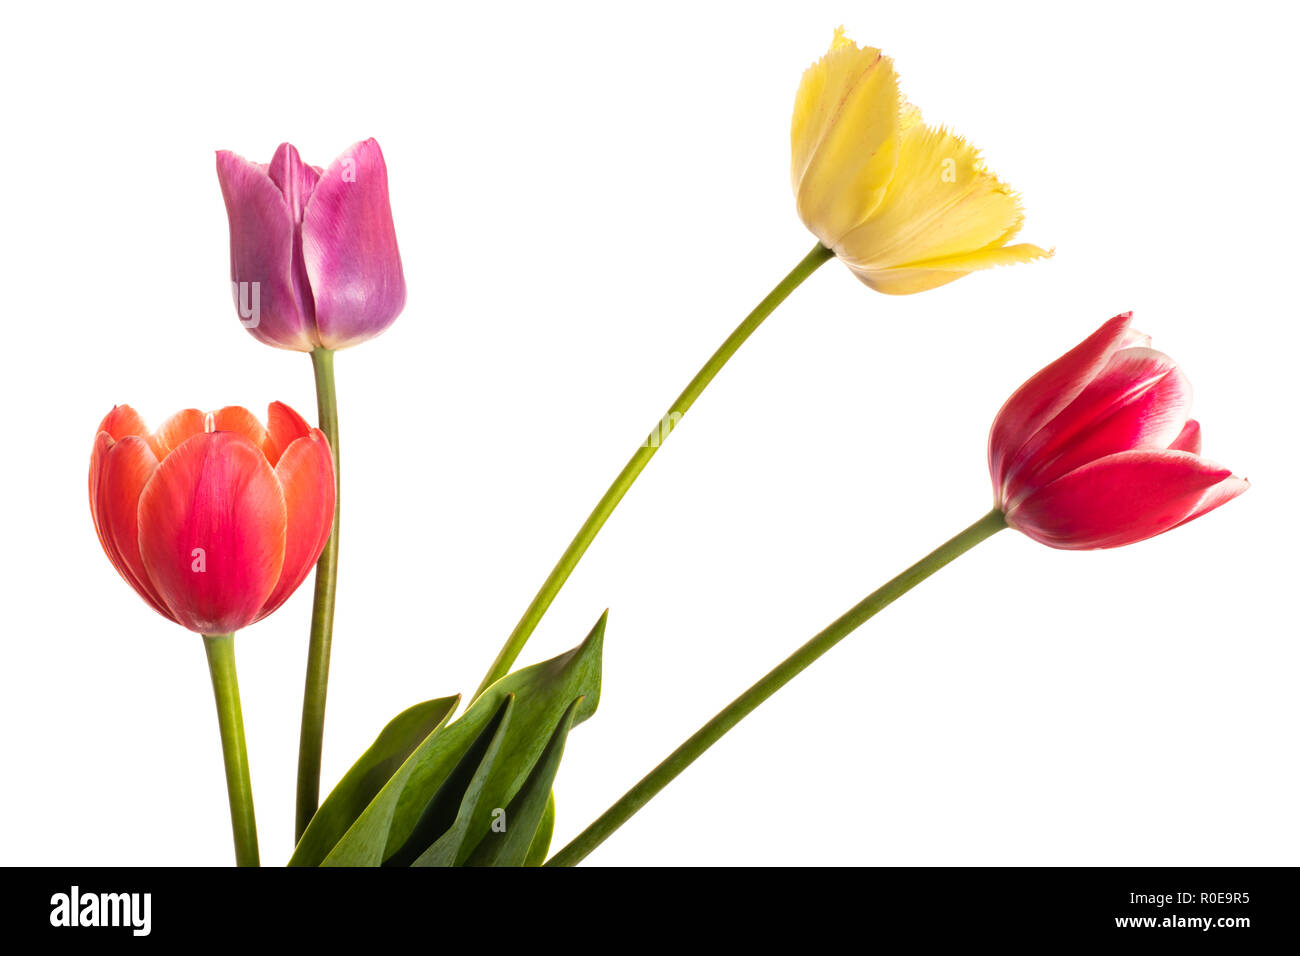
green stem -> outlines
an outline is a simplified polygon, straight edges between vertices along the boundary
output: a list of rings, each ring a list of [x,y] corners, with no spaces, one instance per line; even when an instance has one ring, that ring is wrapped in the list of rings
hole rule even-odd
[[[332,350],[317,347],[311,354],[316,380],[319,427],[328,440],[333,453],[336,487],[336,503],[331,534],[317,565],[301,724],[296,809],[295,840],[300,839],[318,806],[327,690],[336,592],[340,518],[340,460],[337,403]]]
[[[502,648],[475,694],[476,699],[489,686],[507,673],[558,593],[604,524],[675,425],[734,354],[772,312],[807,278],[835,254],[819,243],[759,304],[728,337],[685,388],[614,480],[579,530],[547,578]]]
[[[204,635],[203,640],[212,680],[220,731],[237,866],[259,866],[259,854],[252,792],[234,654],[234,634]]]
[[[995,509],[865,598],[802,646],[721,711],[653,770],[572,841],[547,862],[546,866],[571,866],[577,864],[695,760],[752,711],[841,640],[889,604],[956,558],[1006,526],[1002,512]]]

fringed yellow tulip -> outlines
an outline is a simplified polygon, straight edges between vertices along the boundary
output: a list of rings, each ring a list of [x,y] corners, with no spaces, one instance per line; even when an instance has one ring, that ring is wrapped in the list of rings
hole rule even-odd
[[[860,49],[837,30],[830,52],[804,74],[796,100],[792,129],[792,176],[800,216],[820,241],[734,330],[688,384],[610,486],[569,545],[516,626],[480,686],[478,694],[505,675],[588,547],[666,437],[663,425],[678,421],[748,338],[797,287],[826,262],[839,255],[868,286],[890,294],[907,294],[937,287],[977,269],[1050,255],[1034,245],[1007,246],[1023,219],[1018,198],[983,168],[975,151],[960,138],[923,126],[918,111],[901,99],[891,60],[875,49]]]
[[[804,73],[796,98],[792,127],[792,180],[799,214],[805,225],[869,287],[887,294],[909,294],[939,287],[975,270],[1047,256],[1051,253],[1029,243],[1006,245],[1019,231],[1024,217],[1018,196],[984,167],[977,151],[961,137],[921,123],[919,111],[901,97],[892,60],[873,47],[859,48],[841,30],[837,29],[829,52]]]

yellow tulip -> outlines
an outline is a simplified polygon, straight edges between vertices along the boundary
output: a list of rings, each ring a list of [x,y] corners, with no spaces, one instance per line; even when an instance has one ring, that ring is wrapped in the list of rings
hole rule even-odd
[[[922,124],[919,111],[901,97],[892,60],[873,47],[858,48],[839,28],[827,54],[805,71],[797,94],[792,123],[792,180],[799,215],[805,225],[869,287],[887,294],[909,294],[938,287],[978,269],[1033,260],[1052,254],[1032,244],[1006,245],[1019,231],[1024,217],[1019,197],[984,167],[977,151],[960,136]]]

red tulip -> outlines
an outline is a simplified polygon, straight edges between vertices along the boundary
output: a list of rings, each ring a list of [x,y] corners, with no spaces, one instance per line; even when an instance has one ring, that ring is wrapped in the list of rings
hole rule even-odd
[[[1171,358],[1150,348],[1150,339],[1129,327],[1131,312],[1110,319],[1088,339],[1032,377],[1005,404],[994,421],[989,438],[989,461],[997,506],[1004,511],[1008,525],[1049,546],[1066,549],[1114,548],[1158,535],[1213,510],[1243,492],[1249,484],[1225,468],[1200,457],[1200,427],[1188,417],[1191,395],[1190,384]]]
[[[176,623],[202,634],[229,634],[263,618],[279,607],[305,579],[329,538],[335,505],[334,466],[326,437],[285,404],[277,402],[269,406],[267,427],[243,407],[232,406],[207,414],[191,408],[177,413],[152,434],[130,406],[116,406],[100,424],[91,459],[89,486],[91,513],[103,548],[118,572],[155,610]]]

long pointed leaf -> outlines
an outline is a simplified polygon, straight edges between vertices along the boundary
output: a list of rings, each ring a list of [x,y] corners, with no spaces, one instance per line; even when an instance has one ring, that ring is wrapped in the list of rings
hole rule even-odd
[[[465,861],[466,866],[523,866],[550,799],[552,785],[559,767],[568,733],[581,700],[577,698],[569,707],[559,721],[544,750],[524,783],[505,810],[504,829],[499,831],[493,826]]]
[[[492,772],[509,724],[515,696],[507,695],[495,719],[482,733],[435,795],[406,844],[386,865],[430,867],[453,865],[467,834],[479,798]]]
[[[509,674],[490,686],[459,719],[437,730],[419,745],[328,854],[323,865],[378,866],[406,842],[431,799],[510,693],[516,697],[510,724],[500,745],[493,774],[486,781],[468,827],[470,833],[484,833],[493,809],[505,806],[522,784],[546,745],[546,737],[574,698],[583,697],[574,715],[575,725],[593,714],[599,701],[601,652],[606,619],[603,614],[582,644],[567,653]],[[462,847],[460,863],[470,851]]]
[[[324,858],[386,783],[415,749],[450,717],[459,703],[459,695],[423,702],[400,713],[385,726],[373,743],[349,770],[331,792],[310,822],[289,862],[289,866],[318,866]]]
[[[539,867],[543,865],[547,857],[553,836],[556,813],[556,804],[553,789],[548,797],[544,812],[531,843],[524,863],[524,867]]]

